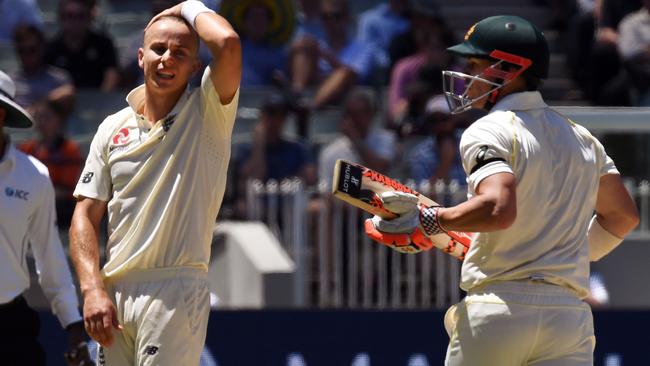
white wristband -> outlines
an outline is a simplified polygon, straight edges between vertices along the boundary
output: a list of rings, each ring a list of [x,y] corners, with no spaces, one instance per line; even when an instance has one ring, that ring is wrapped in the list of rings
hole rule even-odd
[[[623,240],[610,233],[600,225],[595,216],[594,215],[589,225],[587,236],[588,236],[589,256],[590,261],[598,261],[618,246]]]
[[[181,9],[181,14],[184,19],[191,24],[194,29],[195,27],[195,21],[197,16],[201,13],[207,12],[212,13],[216,12],[205,6],[203,2],[196,0],[188,0],[183,3]]]

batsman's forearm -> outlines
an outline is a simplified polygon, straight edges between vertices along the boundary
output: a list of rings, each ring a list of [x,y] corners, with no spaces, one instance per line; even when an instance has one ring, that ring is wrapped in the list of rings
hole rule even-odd
[[[78,277],[82,294],[90,290],[104,287],[100,272],[99,261],[98,226],[92,224],[91,220],[87,217],[83,216],[75,216],[71,224],[70,231],[70,252],[72,261]]]
[[[512,225],[517,217],[516,180],[513,174],[507,173],[497,173],[486,178],[480,182],[476,190],[476,195],[470,199],[456,206],[439,210],[439,220],[442,227],[446,230],[450,230],[466,232],[486,232],[502,230],[506,229]]]
[[[487,232],[505,229],[511,225],[515,215],[504,215],[501,207],[495,202],[485,197],[477,196],[456,206],[442,209],[440,211],[440,223],[445,230],[450,230],[462,232]]]

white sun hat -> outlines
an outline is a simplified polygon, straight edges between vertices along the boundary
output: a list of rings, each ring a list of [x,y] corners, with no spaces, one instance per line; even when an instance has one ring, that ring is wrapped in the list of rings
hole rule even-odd
[[[14,82],[7,74],[0,70],[0,108],[4,108],[6,110],[5,125],[6,127],[21,128],[28,128],[32,127],[33,123],[32,117],[20,106],[14,101],[16,88]]]

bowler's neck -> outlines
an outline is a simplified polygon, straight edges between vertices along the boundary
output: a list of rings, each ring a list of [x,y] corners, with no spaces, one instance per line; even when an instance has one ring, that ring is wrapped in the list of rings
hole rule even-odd
[[[155,93],[146,88],[145,91],[145,102],[141,113],[150,121],[154,123],[159,120],[166,117],[173,109],[185,90],[184,88],[177,91],[166,93]]]

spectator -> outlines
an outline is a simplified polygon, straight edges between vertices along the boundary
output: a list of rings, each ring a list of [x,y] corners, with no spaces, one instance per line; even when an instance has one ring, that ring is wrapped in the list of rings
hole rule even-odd
[[[321,23],[319,1],[313,0],[298,0],[297,3],[298,7],[297,22],[298,22],[295,37],[297,39],[307,35],[321,41],[325,41],[325,33],[322,22]]]
[[[643,7],[637,11],[629,14],[620,22],[619,27],[618,49],[625,65],[631,77],[630,79],[638,94],[637,105],[650,106],[650,0],[643,0]]]
[[[404,31],[393,36],[390,41],[388,46],[389,70],[393,69],[395,64],[402,58],[415,54],[419,51],[418,43],[417,39],[423,35],[421,29],[431,29],[431,23],[436,23],[442,25],[446,23],[440,14],[439,8],[434,0],[411,0],[410,20],[408,28]]]
[[[378,63],[384,66],[388,66],[389,60],[387,52],[391,40],[395,35],[400,34],[408,30],[410,24],[408,16],[410,1],[406,0],[388,0],[364,12],[359,15],[358,28],[357,34],[360,41],[374,45],[377,51]]]
[[[16,85],[16,102],[27,108],[42,100],[48,100],[55,101],[65,108],[68,113],[73,107],[75,89],[70,76],[65,70],[46,64],[44,59],[45,37],[44,33],[34,25],[22,24],[16,27],[13,37],[15,50],[20,60],[21,69],[11,75]]]
[[[0,198],[0,266],[2,273],[0,280],[0,320],[3,330],[0,340],[0,350],[3,365],[45,365],[45,354],[38,340],[40,326],[37,313],[28,306],[22,294],[30,285],[30,274],[25,261],[30,246],[34,257],[40,284],[62,326],[67,331],[69,349],[77,353],[70,365],[76,365],[89,360],[85,340],[77,296],[68,264],[59,237],[56,224],[53,188],[45,166],[34,159],[17,150],[7,137],[0,132],[0,183],[3,193]],[[0,127],[29,128],[32,124],[32,118],[14,100],[15,86],[8,75],[0,71]]]
[[[53,40],[47,43],[46,59],[48,63],[62,68],[68,71],[72,76],[76,88],[99,88],[104,91],[114,90],[118,85],[119,79],[116,50],[111,39],[105,35],[91,29],[93,18],[94,0],[60,0],[58,8],[60,31]]]
[[[456,129],[454,116],[450,114],[449,108],[443,95],[439,95],[428,102],[425,124],[429,132],[428,136],[421,142],[414,146],[406,156],[406,162],[411,178],[417,182],[428,181],[433,185],[439,180],[447,182],[454,180],[461,182],[465,182],[465,175],[458,150],[460,139]]]
[[[65,137],[65,123],[67,116],[66,108],[59,103],[52,101],[44,101],[36,106],[34,116],[39,135],[39,139],[27,141],[20,145],[19,149],[27,154],[34,156],[48,168],[55,192],[57,216],[57,220],[60,227],[68,229],[74,208],[75,201],[72,194],[80,175],[82,157],[78,145],[73,141]]]
[[[299,177],[308,185],[316,184],[316,169],[310,149],[305,142],[289,138],[282,133],[290,111],[288,101],[280,94],[272,93],[266,98],[261,107],[260,119],[254,130],[252,142],[237,146],[234,155],[239,185],[239,192],[244,192],[244,184],[250,179],[258,179],[264,181],[271,179],[278,180],[293,177]],[[243,195],[239,194],[237,198],[237,209],[239,213],[243,213]]]
[[[289,105],[283,96],[273,93],[268,96],[262,105],[260,119],[254,130],[252,143],[239,146],[237,156],[242,164],[239,177],[244,179],[253,178],[264,180],[272,179],[279,180],[294,176],[299,177],[309,184],[314,184],[316,180],[315,170],[309,149],[304,142],[293,140],[283,135],[283,129],[289,115]]]
[[[336,159],[344,159],[360,163],[379,172],[387,172],[395,156],[396,137],[392,132],[372,126],[377,107],[374,96],[369,91],[358,89],[351,92],[344,104],[343,116],[340,123],[340,130],[343,135],[333,141],[324,148],[320,155],[319,162],[319,179],[330,182]]]
[[[445,49],[454,43],[453,34],[447,27],[442,19],[434,13],[415,7],[413,21],[418,26],[411,31],[416,43],[417,53],[400,59],[392,70],[389,88],[389,96],[388,107],[391,120],[398,122],[404,119],[407,114],[420,115],[423,110],[414,110],[410,104],[408,94],[409,88],[419,87],[434,94],[441,94],[439,78],[442,70],[451,68],[451,58]],[[436,68],[437,72],[433,73],[434,80],[426,80],[426,69]],[[429,95],[423,99],[428,99]]]
[[[41,29],[43,28],[43,21],[41,17],[41,12],[35,0],[4,0],[0,2],[0,43],[7,43],[11,41],[15,28],[20,24],[29,24]]]
[[[250,1],[244,11],[243,28],[240,33],[242,36],[242,59],[243,64],[242,79],[242,86],[255,85],[270,85],[272,82],[272,76],[274,72],[285,72],[287,61],[287,51],[283,44],[273,44],[270,38],[273,21],[280,16],[273,13],[277,8],[265,1]]]
[[[617,31],[620,21],[627,15],[641,8],[643,0],[596,0],[600,3],[596,4],[597,18],[596,41],[600,43],[606,43],[615,45],[618,41],[618,31]]]
[[[641,0],[597,0],[594,7],[593,17],[583,15],[574,20],[569,35],[569,60],[574,77],[589,100],[597,105],[631,105],[629,85],[630,81],[625,72],[617,49],[618,35],[617,28],[620,21],[625,15],[638,9],[641,4]]]
[[[316,94],[310,103],[313,108],[320,108],[341,98],[349,88],[356,84],[367,84],[371,81],[376,64],[374,48],[369,44],[356,40],[349,30],[350,22],[349,5],[347,0],[320,0],[320,17],[324,27],[326,36],[326,41],[319,41],[310,36],[305,36],[294,41],[291,51],[289,67],[294,91],[301,93],[309,86],[316,86]]]

